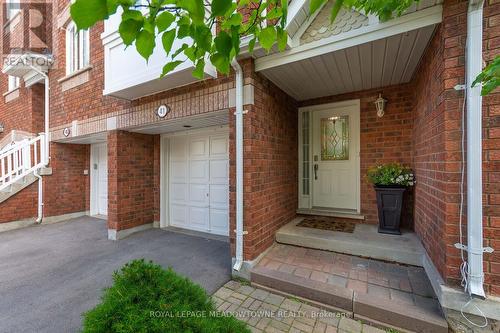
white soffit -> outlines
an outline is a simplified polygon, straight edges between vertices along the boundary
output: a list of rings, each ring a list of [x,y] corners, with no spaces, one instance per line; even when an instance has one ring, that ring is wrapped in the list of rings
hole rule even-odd
[[[283,90],[299,101],[314,98],[382,87],[396,84],[405,83],[410,81],[429,42],[433,35],[435,25],[430,25],[425,27],[342,49],[278,66],[268,67],[260,72]]]
[[[442,21],[442,5],[438,5],[408,14],[382,23],[378,22],[367,26],[344,33],[338,35],[334,35],[320,40],[297,46],[283,52],[272,54],[255,59],[255,67],[256,71],[260,71],[290,63],[340,50],[386,38],[403,33],[429,26],[434,26]]]

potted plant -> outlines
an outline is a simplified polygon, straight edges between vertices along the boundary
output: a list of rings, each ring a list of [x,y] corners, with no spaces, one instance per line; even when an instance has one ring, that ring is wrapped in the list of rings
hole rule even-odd
[[[403,195],[407,188],[412,186],[416,183],[411,169],[398,163],[389,163],[370,168],[367,173],[367,180],[372,183],[376,192],[378,212],[379,222],[378,232],[382,233],[400,235],[401,213],[403,199]]]

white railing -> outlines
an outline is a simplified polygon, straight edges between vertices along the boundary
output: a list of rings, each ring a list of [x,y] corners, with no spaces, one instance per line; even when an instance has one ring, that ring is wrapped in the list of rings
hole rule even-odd
[[[36,170],[41,168],[46,164],[45,157],[45,135],[41,133],[38,137],[31,139],[25,139],[13,145],[7,150],[0,153],[0,191],[6,188]]]

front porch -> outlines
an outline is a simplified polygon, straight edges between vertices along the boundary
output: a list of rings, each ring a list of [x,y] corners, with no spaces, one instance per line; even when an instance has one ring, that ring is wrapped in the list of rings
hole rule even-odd
[[[401,236],[378,233],[376,225],[359,223],[356,223],[352,233],[311,228],[298,226],[305,216],[300,216],[278,230],[276,234],[276,241],[281,244],[285,244],[314,249],[331,251],[346,254],[416,266],[422,266],[425,251],[418,237],[414,232],[404,229]]]
[[[379,324],[390,325],[399,330],[419,332],[448,332],[448,325],[442,314],[439,303],[423,268],[419,267],[386,262],[332,252],[280,244],[275,244],[251,271],[251,282],[255,286],[286,295],[292,294],[321,307],[331,308],[345,312],[356,319]]]

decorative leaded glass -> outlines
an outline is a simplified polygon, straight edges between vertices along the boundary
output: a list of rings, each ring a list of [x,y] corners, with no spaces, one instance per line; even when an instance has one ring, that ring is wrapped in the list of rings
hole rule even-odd
[[[321,160],[349,160],[349,116],[334,116],[336,117],[322,118],[321,121]]]

